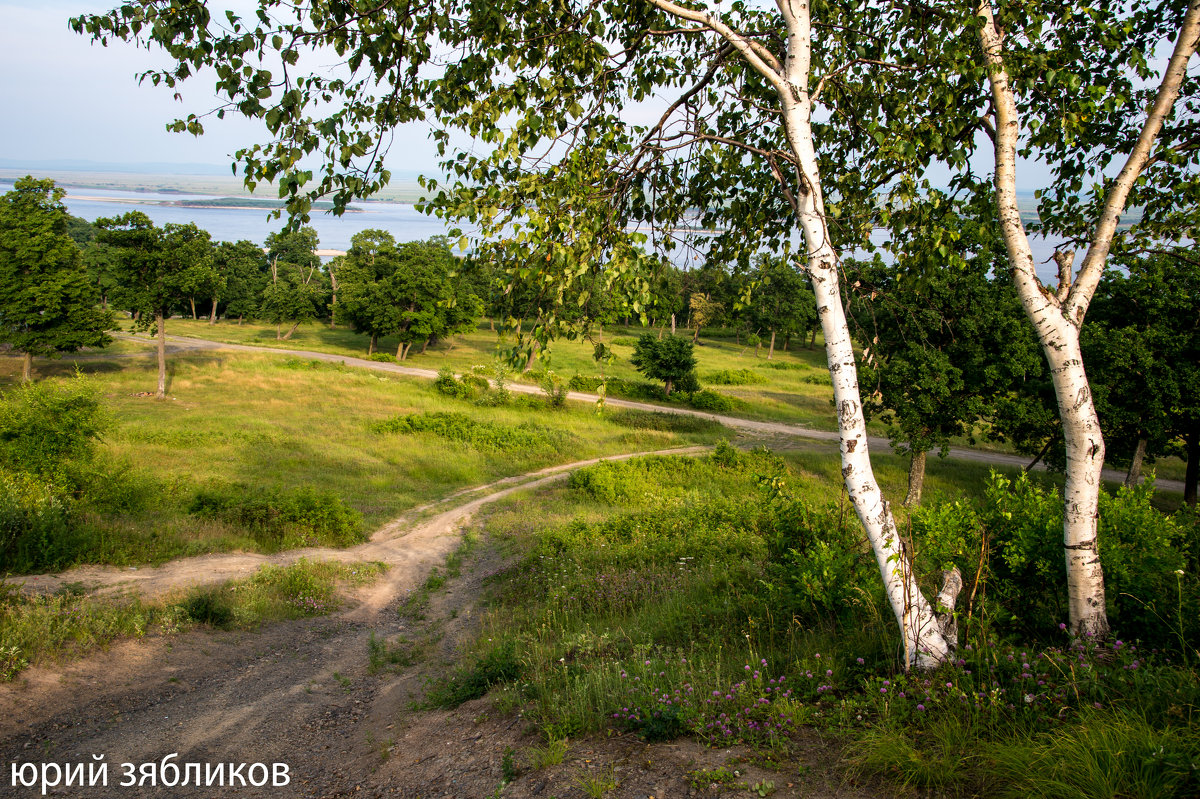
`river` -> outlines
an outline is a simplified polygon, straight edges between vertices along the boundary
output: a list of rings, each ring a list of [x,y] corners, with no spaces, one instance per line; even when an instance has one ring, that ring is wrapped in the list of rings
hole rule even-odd
[[[248,240],[262,245],[268,234],[281,230],[282,220],[269,218],[269,210],[254,208],[181,206],[164,204],[182,200],[214,200],[210,195],[144,192],[65,186],[67,193],[65,202],[71,214],[93,222],[98,218],[116,216],[135,210],[143,212],[157,225],[194,223],[211,234],[215,241]],[[371,202],[351,206],[356,210],[340,217],[321,211],[313,211],[310,225],[317,230],[321,249],[344,251],[349,248],[352,235],[366,229],[380,229],[390,232],[399,242],[428,240],[432,236],[448,234],[450,228],[439,219],[420,213],[410,204],[386,202]],[[1055,279],[1056,271],[1050,260],[1055,248],[1044,239],[1033,237],[1031,241],[1039,275],[1045,282]],[[699,262],[682,247],[672,253],[677,266],[688,268]],[[878,230],[871,237],[876,244],[883,243],[886,233]],[[12,181],[0,181],[0,193],[12,190]]]

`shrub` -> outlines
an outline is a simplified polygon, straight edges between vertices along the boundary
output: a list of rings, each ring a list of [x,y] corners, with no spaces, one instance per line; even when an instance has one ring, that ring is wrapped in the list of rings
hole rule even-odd
[[[70,501],[52,486],[32,475],[16,474],[0,471],[0,571],[20,573],[66,565],[72,555],[72,510]]]
[[[593,393],[597,391],[601,385],[605,382],[603,378],[597,377],[586,377],[576,373],[568,382],[569,389],[573,391],[588,392]]]
[[[96,443],[107,426],[96,389],[82,377],[66,381],[44,381],[24,384],[0,394],[0,467],[43,476],[53,481],[70,485],[79,466],[91,461]]]
[[[506,641],[483,651],[470,666],[458,670],[451,676],[432,683],[428,691],[426,701],[428,705],[448,709],[457,707],[465,702],[482,697],[494,686],[513,681],[521,675],[522,670],[514,642]]]
[[[540,384],[542,389],[546,394],[550,408],[561,409],[565,407],[569,390],[566,384],[556,375],[552,372],[546,372],[541,379]]]
[[[669,395],[675,387],[684,392],[697,390],[699,386],[695,379],[694,373],[696,362],[693,343],[685,338],[674,336],[658,339],[650,334],[644,334],[638,340],[630,361],[640,373],[653,380],[659,380],[664,383],[665,391]]]
[[[1041,636],[1052,634],[1067,616],[1065,604],[1065,570],[1062,551],[1062,501],[1056,489],[1036,483],[1024,474],[1012,479],[994,473],[977,508],[961,501],[916,508],[911,517],[919,567],[935,571],[958,565],[968,583],[967,597],[976,580],[987,590],[978,594],[990,621],[1011,632]],[[1149,484],[1133,489],[1122,488],[1114,495],[1101,492],[1099,528],[1101,560],[1105,576],[1109,618],[1113,626],[1157,645],[1178,644],[1181,636],[1193,642],[1200,634],[1197,617],[1200,612],[1200,595],[1194,575],[1189,574],[1187,547],[1195,532],[1187,514],[1165,515],[1151,506],[1153,488]],[[937,574],[929,576],[928,585],[935,583]],[[980,556],[986,542],[986,559]]]
[[[370,354],[370,356],[366,359],[375,362],[397,363],[396,357],[388,353],[377,353]]]
[[[696,409],[717,412],[726,412],[733,409],[733,403],[730,398],[708,389],[691,393],[689,400],[689,404]]]
[[[734,370],[726,369],[706,374],[704,379],[706,383],[717,385],[739,386],[765,383],[767,379],[750,369],[743,368]]]
[[[375,430],[385,433],[428,433],[450,440],[460,442],[480,451],[494,452],[509,451],[565,451],[576,438],[569,433],[528,422],[517,425],[509,425],[488,421],[477,421],[464,414],[456,412],[432,412],[397,416],[376,425]]]
[[[655,430],[682,434],[695,433],[715,433],[725,429],[720,423],[692,415],[634,409],[622,409],[611,413],[609,420],[615,424],[625,427],[641,430]]]
[[[287,491],[276,489],[253,489],[238,485],[199,490],[188,505],[188,512],[202,518],[218,519],[246,529],[259,544],[269,551],[310,545],[349,546],[367,540],[362,528],[362,515],[345,505],[337,496],[308,487]]]

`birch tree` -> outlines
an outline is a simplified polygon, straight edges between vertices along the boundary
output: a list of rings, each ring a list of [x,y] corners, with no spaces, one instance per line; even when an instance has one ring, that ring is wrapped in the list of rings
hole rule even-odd
[[[1105,448],[1080,349],[1080,329],[1102,275],[1123,214],[1149,169],[1160,163],[1169,177],[1181,163],[1186,167],[1197,144],[1195,132],[1173,130],[1165,141],[1158,141],[1188,78],[1188,65],[1200,38],[1200,0],[1192,0],[1185,10],[1170,2],[1132,12],[1116,3],[1113,8],[1045,4],[1006,8],[986,0],[976,7],[978,45],[990,92],[996,206],[1013,280],[1051,370],[1065,440],[1064,537],[1070,622],[1074,634],[1104,636],[1109,632],[1097,533],[1098,503]],[[1056,192],[1041,207],[1060,231],[1076,234],[1090,226],[1082,261],[1076,270],[1073,249],[1057,252],[1058,285],[1046,286],[1040,281],[1017,199],[1018,155],[1049,154],[1055,172],[1069,190]],[[1147,66],[1148,48],[1164,35],[1175,42],[1171,56],[1158,76]],[[1137,105],[1145,96],[1132,85],[1135,76],[1150,81],[1152,96],[1144,113]],[[1083,63],[1075,40],[1102,45],[1085,51],[1098,62]],[[1106,178],[1104,170],[1110,164],[1121,166],[1116,178]],[[1060,130],[1038,131],[1046,122],[1057,123]],[[1035,83],[1039,76],[1052,90],[1039,90]],[[1084,177],[1095,180],[1090,191],[1084,191]],[[1053,92],[1053,81],[1062,80],[1062,90]],[[1088,125],[1092,115],[1100,125]]]

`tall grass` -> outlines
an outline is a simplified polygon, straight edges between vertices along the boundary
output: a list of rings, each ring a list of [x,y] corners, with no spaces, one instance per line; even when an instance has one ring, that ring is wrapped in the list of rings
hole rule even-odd
[[[820,476],[827,464],[808,453],[738,453],[720,446],[714,455],[699,459],[648,458],[587,468],[538,500],[540,523],[531,529],[528,496],[491,512],[486,530],[516,558],[513,567],[492,577],[492,607],[469,667],[438,685],[439,696],[451,696],[463,686],[490,687],[499,706],[520,710],[549,740],[606,730],[631,731],[649,741],[688,735],[716,744],[736,741],[785,753],[802,726],[816,726],[846,740],[850,769],[908,786],[954,796],[1192,796],[1198,790],[1200,685],[1177,651],[1157,653],[1132,642],[1070,641],[1061,630],[1023,646],[996,637],[996,629],[969,623],[957,659],[932,674],[904,674],[890,610],[885,607],[873,558],[833,487]],[[947,495],[988,481],[968,471],[935,476],[933,486]],[[506,652],[510,669],[482,682],[474,665]],[[926,541],[918,525],[914,545],[935,554],[945,542]]]

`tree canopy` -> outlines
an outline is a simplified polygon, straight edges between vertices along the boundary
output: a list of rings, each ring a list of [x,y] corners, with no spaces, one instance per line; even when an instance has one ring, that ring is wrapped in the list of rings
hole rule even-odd
[[[62,199],[65,193],[50,180],[37,180],[29,176],[16,180],[13,190],[0,197],[0,342],[7,343],[26,356],[23,371],[24,380],[30,380],[31,356],[53,357],[85,347],[106,345],[112,340],[106,332],[114,327],[113,315],[96,307],[100,298],[85,271],[80,251],[70,234],[70,218]]]

